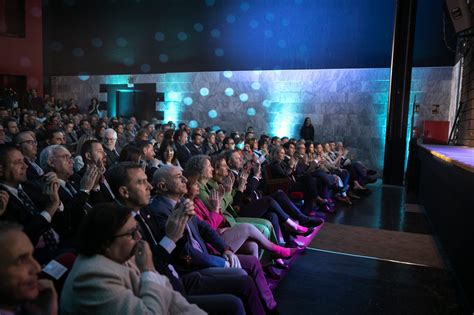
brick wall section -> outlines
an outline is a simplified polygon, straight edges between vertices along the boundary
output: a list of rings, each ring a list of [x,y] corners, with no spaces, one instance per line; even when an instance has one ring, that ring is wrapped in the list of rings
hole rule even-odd
[[[466,55],[464,61],[461,94],[461,101],[464,105],[460,118],[458,127],[457,144],[474,147],[474,51],[472,48]]]

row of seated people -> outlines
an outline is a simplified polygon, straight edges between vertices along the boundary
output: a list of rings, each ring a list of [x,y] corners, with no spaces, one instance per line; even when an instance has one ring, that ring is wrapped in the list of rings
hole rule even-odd
[[[255,226],[225,217],[223,207],[225,193],[228,199],[236,195],[233,188],[243,194],[250,171],[242,172],[237,181],[233,179],[210,191],[210,195],[199,203],[196,198],[208,189],[202,183],[214,176],[210,158],[206,156],[196,156],[190,159],[187,171],[194,180],[188,188],[179,168],[165,164],[154,172],[152,183],[158,194],[150,204],[151,186],[141,165],[133,162],[122,162],[112,166],[104,177],[106,161],[101,143],[95,140],[84,143],[82,159],[85,163],[82,174],[74,174],[72,156],[66,148],[60,145],[47,146],[40,154],[39,167],[45,174],[35,180],[27,181],[28,166],[18,146],[2,145],[0,151],[2,169],[0,174],[2,206],[1,220],[22,223],[25,232],[34,246],[34,257],[42,264],[67,251],[76,250],[80,254],[64,287],[62,297],[62,311],[66,313],[84,312],[92,296],[96,297],[100,306],[95,310],[107,312],[115,307],[120,312],[128,313],[135,304],[117,295],[126,304],[121,304],[106,294],[115,291],[97,287],[104,281],[91,281],[86,283],[82,303],[79,292],[67,292],[80,285],[75,282],[89,277],[74,278],[75,271],[95,273],[98,265],[108,266],[102,259],[125,263],[134,254],[147,252],[147,245],[138,245],[142,235],[150,245],[153,258],[153,268],[148,264],[146,269],[166,275],[175,290],[183,294],[188,302],[194,302],[206,311],[213,313],[260,313],[276,311],[276,303],[265,279],[263,270],[258,259],[258,246],[267,250],[275,258],[289,258],[301,250],[286,248],[271,242]],[[295,223],[274,201],[267,201],[274,204],[266,212],[273,212],[276,219],[276,226],[283,224],[294,234],[309,234],[313,230]],[[134,210],[132,217],[140,227],[138,232],[121,235],[119,229],[127,227],[111,223],[124,223],[109,214],[118,212],[118,206]],[[136,242],[135,246],[126,248],[112,246],[118,235],[122,236],[129,242]],[[323,222],[306,217],[294,207],[299,219],[306,219],[306,225],[318,225]],[[261,219],[255,223],[263,229],[275,229],[273,225]],[[87,232],[79,232],[81,224],[87,229],[87,224],[99,224]],[[212,225],[195,219],[195,202],[200,217]],[[146,307],[146,299],[138,298],[140,307]],[[96,213],[105,221],[93,222]],[[84,251],[84,247],[97,246],[94,251]],[[102,201],[114,201],[114,204],[102,205]],[[102,244],[100,241],[102,232],[107,234]],[[87,262],[93,255],[94,259],[88,269]],[[259,180],[259,174],[252,174],[252,179]],[[131,286],[124,294],[139,287]],[[211,211],[207,210],[204,202],[209,203]],[[103,209],[110,209],[106,214],[100,214]],[[236,205],[240,202],[230,202],[227,206]],[[247,254],[237,257],[233,252]],[[155,283],[167,285],[156,278]],[[111,231],[107,229],[109,225],[117,230]],[[220,224],[215,219],[220,214]],[[104,294],[97,295],[97,289]],[[33,139],[29,144],[36,145]]]

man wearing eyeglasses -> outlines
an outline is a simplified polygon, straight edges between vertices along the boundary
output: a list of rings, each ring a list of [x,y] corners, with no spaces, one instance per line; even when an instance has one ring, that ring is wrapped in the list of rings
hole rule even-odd
[[[25,162],[28,166],[27,171],[27,180],[35,180],[44,175],[44,170],[35,162],[37,155],[37,143],[36,138],[34,132],[30,131],[20,131],[14,138],[14,143],[22,153],[24,157]]]

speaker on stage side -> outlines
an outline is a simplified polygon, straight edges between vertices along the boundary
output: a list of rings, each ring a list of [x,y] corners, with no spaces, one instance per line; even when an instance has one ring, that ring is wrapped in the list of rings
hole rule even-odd
[[[447,9],[451,19],[453,23],[454,28],[457,33],[467,30],[473,26],[473,14],[472,9],[474,9],[468,0],[446,0]]]

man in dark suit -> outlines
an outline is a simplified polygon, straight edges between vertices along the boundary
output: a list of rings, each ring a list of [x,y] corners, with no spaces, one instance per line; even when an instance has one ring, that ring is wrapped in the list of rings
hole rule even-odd
[[[100,175],[94,187],[90,192],[89,202],[93,205],[105,202],[113,202],[115,198],[110,186],[105,177],[106,165],[106,154],[102,145],[98,140],[88,140],[82,145],[81,152],[81,156],[85,166],[76,173],[81,179],[85,176],[88,169],[94,166],[98,168]]]
[[[47,262],[55,256],[57,252],[60,239],[57,233],[52,227],[52,220],[56,215],[62,211],[63,207],[58,193],[59,185],[57,177],[54,173],[49,173],[44,175],[43,180],[42,191],[48,202],[44,207],[40,208],[24,190],[22,186],[27,180],[26,173],[27,167],[22,154],[15,146],[3,144],[0,147],[0,189],[8,193],[8,202],[5,211],[1,216],[2,220],[20,223],[24,227],[24,231],[28,236],[35,247],[35,257],[42,263]]]
[[[192,135],[192,142],[187,144],[186,145],[190,152],[191,156],[200,155],[204,154],[203,148],[202,146],[203,142],[203,138],[201,134],[197,132],[194,132]]]
[[[196,216],[192,215],[187,222],[183,237],[178,241],[177,246],[173,253],[175,264],[179,266],[181,272],[188,272],[194,270],[207,270],[205,268],[216,269],[212,267],[229,268],[242,268],[248,272],[254,280],[260,295],[261,300],[265,304],[267,311],[274,311],[276,308],[276,303],[266,281],[262,267],[260,263],[256,257],[248,255],[235,255],[230,248],[215,230],[210,227],[205,221],[198,220]],[[187,180],[182,174],[179,168],[171,165],[164,165],[155,172],[153,179],[153,183],[159,194],[152,202],[150,207],[153,214],[161,225],[177,210],[182,203],[191,203],[192,201],[182,198],[187,191],[186,184]],[[221,255],[212,255],[207,248],[207,244],[211,245],[214,250]]]
[[[188,140],[188,133],[183,129],[177,131],[176,136],[177,141],[176,142],[176,152],[179,163],[184,167],[191,156],[191,152],[187,146]]]
[[[55,216],[52,221],[53,227],[57,230],[63,241],[74,242],[79,226],[87,213],[87,211],[91,209],[91,205],[88,203],[91,191],[100,176],[98,168],[94,166],[89,167],[82,179],[73,179],[73,164],[70,152],[63,145],[53,145],[45,148],[40,155],[40,163],[43,169],[56,173],[59,183],[59,195],[64,205],[64,211]],[[42,199],[37,190],[33,189],[27,191],[33,196],[36,201]]]
[[[35,135],[33,131],[20,131],[14,138],[14,143],[22,153],[24,157],[25,162],[28,166],[27,171],[27,180],[34,180],[44,175],[43,169],[35,162],[37,154],[37,143]]]
[[[161,233],[160,226],[150,211],[145,208],[149,203],[151,186],[148,182],[145,172],[139,165],[131,162],[122,162],[115,165],[108,170],[106,176],[116,197],[116,201],[135,210],[134,214],[141,227],[140,231],[144,239],[148,241],[153,252],[155,268],[162,274],[168,276],[175,290],[182,292],[188,301],[196,304],[208,312],[218,314],[245,314],[241,301],[247,301],[246,305],[255,304],[248,313],[263,314],[263,308],[258,298],[258,294],[252,279],[243,273],[229,269],[230,272],[225,272],[210,274],[194,272],[179,275],[171,261],[171,254],[175,250],[177,242],[181,239],[189,216],[195,214],[192,203],[182,203],[178,211],[167,219],[164,225],[164,233]]]

